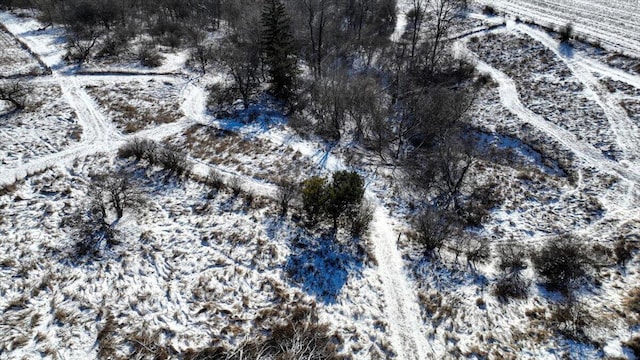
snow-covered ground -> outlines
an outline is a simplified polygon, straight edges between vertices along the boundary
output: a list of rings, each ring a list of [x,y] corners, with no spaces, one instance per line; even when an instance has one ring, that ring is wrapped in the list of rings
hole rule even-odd
[[[505,0],[480,0],[479,3],[492,6],[499,11],[519,17],[523,21],[533,21],[538,24],[558,29],[570,23],[573,25],[576,33],[595,43],[599,43],[608,49],[618,51],[628,55],[640,57],[640,7],[637,1],[631,0]]]
[[[601,271],[602,285],[581,295],[590,312],[599,319],[589,334],[596,345],[577,344],[554,334],[543,323],[551,296],[534,286],[530,299],[503,304],[490,294],[491,284],[496,275],[492,263],[472,271],[446,254],[440,261],[428,261],[407,239],[410,196],[397,185],[395,168],[382,164],[353,162],[354,149],[295,136],[278,113],[267,114],[250,123],[214,118],[207,113],[205,84],[221,80],[218,74],[204,80],[184,70],[185,53],[166,54],[165,66],[155,70],[93,65],[83,75],[61,61],[64,50],[59,28],[42,29],[38,21],[1,12],[0,22],[54,71],[27,81],[40,105],[7,118],[0,127],[0,359],[39,357],[73,359],[99,358],[112,345],[167,347],[172,354],[202,348],[213,343],[236,345],[273,318],[284,317],[296,306],[311,307],[338,334],[341,353],[357,359],[511,358],[582,358],[628,356],[621,344],[635,331],[633,314],[623,319],[625,298],[638,281],[638,258],[624,272],[612,267]],[[494,183],[505,199],[481,232],[496,244],[522,243],[535,246],[551,236],[572,231],[607,246],[620,237],[638,240],[640,224],[640,134],[637,114],[627,109],[640,102],[640,75],[611,66],[588,51],[571,51],[542,30],[509,21],[507,27],[464,37],[456,43],[457,51],[475,59],[479,71],[493,78],[493,85],[481,91],[473,113],[475,124],[503,146],[514,148],[520,161],[476,170],[487,184]],[[313,174],[325,174],[354,165],[367,181],[366,197],[375,210],[369,234],[356,242],[341,233],[336,241],[302,230],[293,218],[280,218],[275,198],[280,177],[299,181]],[[85,206],[91,176],[118,168],[135,174],[140,194],[149,200],[139,211],[127,211],[116,227],[122,232],[120,241],[93,261],[80,261],[72,255],[74,232],[67,220]],[[196,181],[177,181],[156,168],[116,158],[117,149],[135,136],[170,144],[189,151],[196,179],[212,171],[244,189],[239,195],[224,189],[216,191]],[[393,38],[400,38],[409,1],[399,1],[399,22]],[[21,66],[0,65],[9,75],[21,73]],[[139,128],[126,128],[130,116],[143,121]],[[25,52],[29,64],[41,63]],[[476,13],[473,22],[486,20]]]

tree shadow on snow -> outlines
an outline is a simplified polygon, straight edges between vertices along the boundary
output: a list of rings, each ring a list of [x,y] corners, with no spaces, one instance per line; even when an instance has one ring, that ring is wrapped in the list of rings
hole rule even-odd
[[[286,271],[290,280],[303,289],[307,293],[327,304],[334,304],[342,289],[352,275],[360,276],[366,255],[358,239],[353,239],[343,242],[337,241],[333,235],[324,235],[319,237],[303,239],[298,236],[291,242],[292,252],[286,264]]]
[[[559,48],[560,53],[565,57],[570,58],[568,59],[573,58],[574,54],[574,50],[572,45],[568,43],[563,43],[560,43]]]
[[[285,123],[285,118],[279,111],[275,110],[268,104],[259,103],[257,104],[252,104],[246,109],[239,109],[223,114],[219,114],[218,124],[223,130],[241,134],[248,138],[255,137],[268,131],[273,127]]]

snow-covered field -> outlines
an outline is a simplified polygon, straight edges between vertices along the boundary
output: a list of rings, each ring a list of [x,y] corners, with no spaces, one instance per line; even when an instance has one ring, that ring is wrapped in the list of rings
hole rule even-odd
[[[294,135],[281,115],[270,114],[250,123],[214,118],[206,111],[205,84],[220,80],[197,77],[184,69],[185,54],[170,54],[160,70],[135,69],[134,74],[105,74],[114,69],[90,64],[91,73],[78,74],[61,60],[64,51],[58,28],[43,30],[36,21],[2,12],[0,22],[53,69],[53,74],[27,80],[34,104],[26,110],[0,118],[0,359],[40,358],[83,359],[100,358],[114,347],[142,354],[156,348],[173,355],[213,344],[235,345],[298,308],[311,309],[337,333],[340,353],[355,359],[518,358],[568,358],[633,357],[621,344],[637,331],[638,315],[626,313],[625,303],[639,279],[637,256],[624,271],[606,266],[600,272],[601,286],[589,288],[579,295],[595,320],[588,333],[591,344],[573,342],[553,333],[548,327],[550,295],[535,285],[529,299],[502,303],[490,293],[496,276],[495,263],[470,268],[449,253],[437,261],[428,261],[408,240],[411,196],[398,185],[396,168],[371,161],[357,161],[367,155],[340,143],[333,147]],[[508,164],[483,164],[476,175],[505,199],[480,232],[496,245],[520,243],[535,246],[553,235],[574,231],[594,243],[609,245],[621,237],[640,241],[640,75],[608,64],[587,45],[568,48],[539,28],[508,21],[505,27],[457,40],[455,50],[474,59],[480,72],[490,76],[492,84],[479,94],[472,119],[493,145],[512,149],[516,160]],[[366,197],[375,209],[369,234],[356,242],[343,233],[335,240],[300,229],[294,217],[279,217],[275,184],[282,176],[297,181],[314,174],[325,174],[354,165],[367,181]],[[118,169],[135,175],[138,192],[148,201],[137,211],[128,211],[115,227],[122,232],[117,242],[95,259],[78,258],[73,250],[75,232],[70,219],[85,207],[92,176]],[[215,190],[197,180],[177,180],[156,167],[117,158],[117,149],[135,136],[150,139],[188,151],[196,179],[216,173],[232,187]],[[593,33],[618,50],[616,39],[625,35],[630,39],[626,54],[638,51],[638,33]],[[9,76],[23,73],[22,62],[40,64],[27,52],[0,68]],[[626,6],[631,14],[638,9],[630,2],[618,1],[610,12]],[[506,9],[522,2],[495,1],[496,7]],[[550,17],[531,12],[529,16],[547,22]],[[0,33],[3,44],[16,41],[7,34]],[[586,33],[575,15],[576,31]],[[394,38],[402,35],[402,20]]]
[[[569,23],[573,24],[576,33],[611,50],[618,51],[625,54],[640,57],[640,5],[637,0],[528,0],[524,1],[518,0],[481,0],[480,3],[492,6],[497,10],[519,17],[522,21],[532,21],[540,25],[552,27],[557,29]]]

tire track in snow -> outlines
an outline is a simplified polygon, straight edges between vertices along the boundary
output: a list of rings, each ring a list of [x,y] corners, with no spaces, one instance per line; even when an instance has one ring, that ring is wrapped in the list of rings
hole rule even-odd
[[[587,67],[591,71],[618,81],[625,83],[634,87],[640,89],[640,76],[631,74],[627,72],[610,66],[599,61],[586,58],[582,58],[583,66]]]
[[[55,77],[62,91],[64,99],[74,111],[83,130],[82,137],[79,144],[61,151],[36,158],[28,162],[12,168],[0,168],[0,185],[8,185],[28,175],[57,165],[71,163],[75,158],[87,156],[99,152],[110,152],[114,151],[128,140],[134,137],[143,137],[158,140],[183,131],[194,122],[189,119],[168,124],[129,135],[123,135],[117,129],[100,111],[91,97],[84,91],[74,75],[64,76],[54,72]]]
[[[598,40],[607,48],[638,56],[640,55],[640,38],[637,34],[638,24],[635,20],[634,16],[638,6],[621,6],[622,2],[618,2],[613,6],[602,1],[587,0],[583,1],[570,0],[554,1],[546,0],[542,1],[502,0],[481,0],[480,3],[493,6],[498,9],[516,16],[520,16],[526,19],[533,19],[536,23],[553,27],[563,26],[569,22],[573,23],[576,32]],[[611,11],[602,11],[607,8]],[[625,16],[627,20],[622,20]],[[624,21],[624,25],[620,24]]]
[[[476,61],[476,66],[478,71],[489,74],[499,84],[499,92],[502,103],[507,109],[520,118],[523,122],[528,123],[542,131],[571,151],[582,161],[584,166],[599,169],[608,173],[612,173],[630,181],[636,182],[640,182],[640,174],[633,169],[629,169],[607,158],[597,149],[591,145],[579,141],[573,133],[554,124],[546,120],[541,116],[535,113],[529,109],[521,102],[517,88],[513,80],[504,73],[496,69],[490,65],[482,61],[477,55],[466,48],[463,43],[459,41],[455,45],[458,50]]]
[[[592,68],[585,62],[581,56],[576,54],[568,55],[560,50],[561,44],[542,31],[533,29],[525,25],[517,24],[515,29],[539,42],[552,51],[559,58],[563,61],[572,73],[584,86],[586,95],[601,107],[605,114],[609,123],[617,138],[617,145],[623,150],[626,160],[633,162],[634,171],[640,170],[640,166],[634,162],[640,159],[640,153],[638,147],[640,143],[640,130],[629,118],[626,112],[618,102],[599,81],[592,73]]]

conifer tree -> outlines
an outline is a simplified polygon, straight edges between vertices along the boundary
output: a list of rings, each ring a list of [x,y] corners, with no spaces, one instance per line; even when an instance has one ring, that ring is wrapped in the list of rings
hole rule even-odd
[[[262,12],[262,23],[264,30],[263,47],[265,54],[264,62],[267,67],[272,86],[272,91],[275,96],[283,100],[288,100],[294,92],[294,87],[297,70],[295,51],[293,43],[293,38],[290,28],[290,20],[286,12],[284,4],[279,0],[268,0]]]

